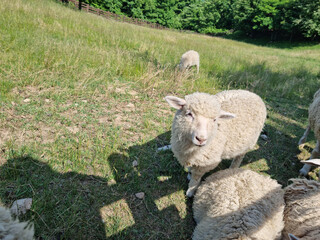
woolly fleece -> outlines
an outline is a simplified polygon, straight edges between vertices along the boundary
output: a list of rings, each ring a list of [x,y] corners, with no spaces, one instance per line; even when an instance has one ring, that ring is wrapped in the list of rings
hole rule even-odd
[[[32,240],[34,235],[34,227],[32,223],[29,227],[27,222],[19,222],[19,220],[15,220],[11,217],[10,210],[0,206],[0,239],[5,240]]]
[[[200,58],[198,52],[197,52],[193,50],[189,50],[182,55],[179,66],[180,68],[180,70],[184,70],[190,67],[195,65],[197,68],[197,73],[199,72],[200,60],[199,60]]]
[[[290,233],[302,240],[316,240],[320,239],[320,183],[315,181],[304,179],[290,179],[294,182],[292,184],[285,188],[285,193],[284,197],[286,206],[285,208],[284,215],[285,227],[283,233],[284,239],[288,239],[288,233]]]
[[[310,106],[308,111],[309,113],[309,123],[312,130],[314,131],[316,139],[319,140],[320,140],[320,90],[318,90],[314,95],[314,99]]]
[[[230,239],[249,240],[254,239],[265,240],[280,239],[282,230],[284,225],[283,220],[283,212],[284,208],[283,191],[278,183],[269,177],[261,175],[250,170],[235,168],[237,169],[228,169],[214,173],[210,176],[200,185],[194,198],[193,206],[194,218],[197,224],[193,234],[193,240],[209,240],[222,239],[226,240]]]
[[[182,109],[177,111],[172,126],[172,134],[171,139],[172,151],[182,166],[205,167],[210,166],[206,172],[216,167],[221,161],[221,159],[230,159],[243,154],[254,148],[264,124],[266,117],[266,108],[261,98],[257,95],[248,91],[242,90],[232,90],[221,92],[215,95],[211,95],[204,93],[194,93],[185,97],[187,104]],[[187,123],[185,119],[186,112],[191,110],[195,113],[212,119],[212,123],[209,130],[212,140],[202,147],[195,146],[189,139],[190,132],[196,127]],[[219,119],[214,122],[214,118],[218,116],[221,110],[227,111],[236,115],[234,119]]]
[[[305,143],[307,137],[309,133],[309,132],[311,128],[314,132],[315,137],[317,141],[316,146],[313,150],[310,159],[319,158],[320,156],[320,89],[314,94],[314,97],[313,101],[310,105],[308,111],[308,115],[309,125],[306,130],[304,134],[299,141],[299,144]],[[300,169],[300,174],[307,175],[311,168],[311,166],[307,164],[306,163],[302,169]]]

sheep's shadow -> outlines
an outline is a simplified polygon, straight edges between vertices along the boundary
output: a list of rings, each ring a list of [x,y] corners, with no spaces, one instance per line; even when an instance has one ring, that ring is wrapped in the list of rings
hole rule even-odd
[[[298,177],[299,171],[303,164],[301,164],[297,156],[299,152],[297,144],[297,138],[281,132],[275,128],[269,125],[266,125],[264,134],[267,136],[267,140],[264,140],[260,137],[258,141],[258,149],[248,152],[245,157],[243,161],[241,166],[245,168],[249,168],[255,171],[267,173],[269,175],[274,179],[284,186],[288,185],[288,179]]]
[[[295,178],[299,176],[299,169],[304,165],[299,161],[308,159],[308,156],[302,156],[301,151],[298,145],[298,141],[305,131],[305,128],[302,122],[307,123],[308,109],[308,105],[301,102],[295,102],[284,99],[268,99],[267,103],[269,110],[267,125],[265,126],[265,130],[268,136],[268,140],[264,142],[264,146],[260,155],[261,157],[266,158],[269,168],[266,172],[274,178],[278,180],[283,186],[287,186],[289,178]],[[311,135],[310,140],[313,138]]]
[[[3,187],[0,191],[0,196],[3,203],[9,206],[14,200],[29,197],[33,198],[32,210],[25,216],[23,220],[32,219],[35,223],[36,239],[140,239],[148,237],[150,239],[187,239],[191,237],[194,224],[191,212],[191,200],[184,201],[184,194],[187,184],[184,171],[172,158],[171,151],[156,153],[157,146],[161,146],[169,141],[170,135],[168,131],[145,144],[133,146],[127,149],[127,154],[121,154],[117,153],[111,154],[106,162],[112,170],[114,179],[105,177],[82,174],[75,172],[58,172],[45,163],[45,159],[40,160],[24,154],[16,154],[0,167],[0,183]],[[140,199],[134,195],[138,192],[145,192],[145,199]],[[133,169],[132,162],[138,158],[139,165]],[[183,199],[174,199],[181,195]]]

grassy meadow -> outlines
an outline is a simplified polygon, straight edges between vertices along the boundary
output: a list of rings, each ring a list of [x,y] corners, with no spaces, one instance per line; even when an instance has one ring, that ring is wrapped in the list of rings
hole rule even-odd
[[[15,200],[28,197],[33,199],[32,209],[20,220],[31,220],[35,223],[36,239],[190,239],[195,225],[192,216],[192,200],[184,197],[187,186],[186,173],[174,158],[171,151],[157,152],[157,148],[170,143],[170,129],[174,113],[163,99],[167,95],[183,96],[196,91],[215,93],[228,89],[247,89],[260,95],[267,104],[268,116],[264,130],[269,140],[259,139],[256,149],[246,155],[241,166],[270,176],[286,187],[290,178],[298,176],[298,172],[302,165],[300,161],[308,158],[315,144],[313,133],[309,135],[308,142],[299,149],[297,143],[307,125],[308,106],[315,91],[319,88],[320,72],[320,44],[277,45],[273,43],[263,46],[197,34],[152,29],[113,21],[91,14],[76,11],[52,0],[2,0],[0,6],[0,203],[9,207]],[[179,72],[176,67],[182,54],[190,48],[200,53],[200,74],[196,74],[194,69],[184,73]],[[218,170],[227,168],[231,162],[226,160],[219,165]],[[313,170],[308,178],[316,179],[317,170]],[[135,193],[145,193],[144,199],[136,198]],[[137,161],[139,165],[133,166],[133,161]]]

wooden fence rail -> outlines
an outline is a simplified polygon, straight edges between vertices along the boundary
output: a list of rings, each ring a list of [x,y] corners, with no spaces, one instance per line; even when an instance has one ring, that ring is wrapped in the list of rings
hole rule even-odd
[[[95,8],[87,4],[80,0],[58,0],[64,3],[72,3],[76,9],[77,9],[91,13],[101,16],[102,16],[108,19],[111,19],[122,22],[125,22],[142,26],[145,26],[158,29],[169,29],[159,24],[150,22],[145,20],[135,18],[131,18],[124,15],[120,15],[107,11]]]

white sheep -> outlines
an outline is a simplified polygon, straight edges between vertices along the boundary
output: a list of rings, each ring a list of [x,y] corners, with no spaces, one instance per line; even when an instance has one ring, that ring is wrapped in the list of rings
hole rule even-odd
[[[264,176],[250,170],[236,168],[238,169],[228,169],[214,173],[201,183],[194,197],[193,208],[194,218],[197,224],[193,234],[193,240],[216,239],[222,240],[235,239],[246,239],[271,240],[280,239],[282,230],[284,226],[283,217],[284,204],[283,191],[279,183],[267,176]]]
[[[33,224],[28,225],[30,224],[27,222],[19,222],[19,220],[14,220],[11,215],[10,210],[0,206],[0,239],[5,240],[32,240],[34,235],[34,228]]]
[[[198,52],[194,51],[195,50],[190,50],[186,52],[182,55],[180,62],[179,67],[180,70],[184,70],[190,67],[195,65],[197,68],[197,73],[199,73],[200,60]]]
[[[220,163],[222,159],[228,159],[235,158],[230,167],[234,168],[239,167],[244,156],[248,151],[254,148],[265,121],[266,117],[266,108],[264,103],[258,95],[244,90],[232,90],[221,92],[215,95],[211,95],[204,93],[195,93],[188,95],[183,99],[177,97],[169,96],[165,98],[170,105],[178,110],[175,115],[172,126],[171,145],[173,153],[183,167],[190,167],[191,175],[187,196],[191,197],[194,193],[200,183],[201,177],[207,172],[215,168]]]
[[[293,183],[285,188],[285,195],[284,193],[285,205],[284,216],[285,226],[283,231],[284,239],[293,239],[293,235],[296,236],[296,239],[307,240],[316,240],[320,239],[320,183],[316,181],[304,179],[290,179]],[[290,236],[289,238],[288,234],[294,234]]]
[[[312,151],[310,159],[312,159],[320,157],[320,89],[314,94],[313,101],[309,107],[308,113],[308,117],[309,125],[305,131],[303,135],[299,141],[299,145],[305,143],[308,135],[311,129],[313,130],[315,134],[315,138],[317,139],[316,146]],[[310,170],[311,169],[311,165],[310,164],[306,164],[299,170],[300,174],[306,176]]]

